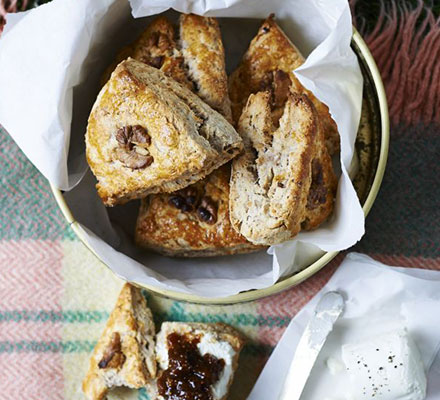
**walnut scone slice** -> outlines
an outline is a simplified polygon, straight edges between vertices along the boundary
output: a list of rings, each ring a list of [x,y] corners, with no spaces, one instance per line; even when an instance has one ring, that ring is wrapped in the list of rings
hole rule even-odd
[[[312,160],[315,153],[315,143],[317,131],[317,113],[307,95],[289,94],[277,129],[273,125],[270,92],[261,92],[250,95],[246,106],[239,120],[238,129],[243,138],[245,147],[244,153],[232,161],[230,197],[230,211],[233,227],[252,243],[268,245],[278,244],[294,237],[300,230],[305,214],[308,195],[312,179]]]
[[[242,148],[241,138],[230,124],[220,115],[190,91],[157,69],[133,59],[128,59],[119,64],[97,98],[89,118],[86,136],[86,151],[87,159],[92,171],[98,180],[98,193],[106,205],[111,206],[146,196],[151,193],[175,191],[201,179],[234,157]]]
[[[152,315],[147,306],[146,301],[139,290],[126,283],[121,291],[115,307],[108,320],[105,328],[94,350],[90,360],[88,373],[84,379],[82,387],[86,398],[90,400],[98,400],[105,399],[108,392],[112,387],[126,386],[132,388],[142,388],[152,379],[156,377],[155,343],[155,329]]]
[[[226,400],[238,363],[240,352],[244,344],[242,337],[232,328],[224,324],[164,322],[156,339],[156,354],[159,368],[157,382],[147,385],[147,389],[152,398],[159,400],[168,400],[181,398],[222,400]]]
[[[306,94],[313,103],[321,121],[326,144],[330,155],[336,154],[339,150],[339,135],[335,121],[331,117],[328,107],[314,96],[311,92],[304,88],[295,76],[292,71],[302,65],[305,60],[299,50],[290,40],[274,20],[274,15],[270,15],[263,23],[255,36],[237,68],[231,75],[229,81],[229,93],[232,104],[233,122],[237,122],[250,94],[266,89],[268,85],[272,85],[275,73],[280,70],[289,76],[293,86],[293,91]]]

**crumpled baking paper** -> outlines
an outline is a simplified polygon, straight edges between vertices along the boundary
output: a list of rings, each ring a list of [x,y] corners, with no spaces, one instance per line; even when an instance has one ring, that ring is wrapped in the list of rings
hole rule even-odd
[[[55,0],[28,12],[8,15],[6,28],[0,40],[0,85],[2,92],[0,99],[0,121],[31,161],[51,183],[66,192],[66,200],[76,220],[80,222],[95,251],[117,274],[126,279],[159,287],[211,297],[231,295],[240,291],[270,286],[281,277],[301,269],[321,256],[324,251],[342,250],[355,244],[364,234],[364,215],[348,175],[348,170],[354,154],[354,144],[360,116],[363,80],[356,57],[350,47],[352,31],[350,10],[347,0],[275,0],[267,3],[248,0],[197,0],[192,2],[176,0],[133,0],[129,2],[124,0]],[[301,233],[294,240],[253,255],[194,260],[172,259],[137,250],[132,244],[133,222],[135,218],[137,202],[107,212],[96,196],[93,178],[87,170],[84,152],[84,136],[88,115],[100,88],[100,77],[121,47],[133,41],[150,21],[142,17],[156,14],[170,9],[226,18],[220,20],[226,51],[227,64],[229,72],[237,65],[263,18],[272,13],[291,39],[307,57],[306,63],[295,71],[300,81],[328,106],[339,128],[341,139],[341,175],[333,218],[316,231]]]
[[[420,351],[426,371],[430,370],[428,377],[428,393],[427,400],[436,400],[440,398],[440,356],[437,355],[440,345],[440,272],[427,270],[394,267],[390,267],[359,253],[350,253],[330,280],[314,298],[293,318],[265,366],[247,400],[277,400],[300,338],[321,297],[329,291],[339,291],[346,300],[345,312],[336,323],[317,359],[300,400],[328,399],[333,400],[350,400],[348,373],[343,370],[333,375],[325,364],[329,358],[342,363],[341,346],[396,329],[406,327]]]

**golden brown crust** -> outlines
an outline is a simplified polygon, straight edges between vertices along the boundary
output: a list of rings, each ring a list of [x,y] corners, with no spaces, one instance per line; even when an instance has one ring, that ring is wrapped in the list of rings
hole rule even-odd
[[[292,71],[304,63],[304,58],[298,50],[275,22],[274,17],[270,16],[263,23],[256,36],[252,41],[239,66],[230,76],[229,85],[229,92],[232,104],[233,121],[238,122],[242,110],[250,94],[263,90],[261,86],[265,79],[266,74],[271,71],[281,70],[289,74],[293,84],[293,91],[306,94],[313,103],[318,113],[323,125],[322,127],[329,152],[333,156],[339,149],[339,136],[336,124],[331,117],[327,106],[321,102],[309,91],[302,86],[295,76]]]
[[[146,385],[148,381],[156,376],[156,364],[150,361],[154,359],[154,349],[150,349],[150,360],[145,360],[144,343],[139,336],[144,336],[146,332],[150,332],[151,339],[154,339],[154,326],[151,313],[147,308],[146,301],[134,287],[126,283],[121,291],[115,306],[108,320],[105,328],[94,350],[90,360],[89,369],[82,386],[85,396],[91,400],[100,400],[105,398],[109,388],[122,385],[134,388],[140,388]],[[137,319],[139,311],[137,308],[143,308],[144,320]]]
[[[199,256],[197,257],[242,253],[254,251],[260,248],[251,244],[232,228],[229,216],[229,188],[230,168],[229,164],[220,168],[203,180],[178,193],[154,195],[143,201],[139,213],[135,236],[136,244],[142,247],[153,249],[165,255],[189,257]],[[187,212],[171,204],[176,195],[185,200],[185,194],[191,187],[197,194],[197,204]],[[209,198],[213,204],[216,214],[216,222],[212,224],[201,220],[198,210],[203,198]]]
[[[228,92],[228,85],[227,76],[225,70],[225,61],[224,50],[219,26],[216,18],[203,17],[192,14],[182,14],[180,18],[180,38],[182,46],[182,53],[191,78],[196,85],[195,89],[197,94],[211,106],[222,114],[228,121],[232,121],[231,107]]]
[[[128,59],[118,65],[111,78],[102,89],[90,114],[86,137],[86,149],[87,159],[92,171],[98,179],[98,193],[106,205],[120,204],[132,199],[142,198],[151,193],[164,192],[172,192],[199,180],[231,159],[242,148],[241,139],[230,124],[219,114],[213,110],[190,91],[166,76],[158,70],[133,59]],[[141,126],[149,136],[149,140],[144,144],[133,146],[131,142],[124,146],[118,138],[119,131],[128,127]],[[122,158],[121,155],[152,158],[139,167],[137,163],[129,164],[134,160]],[[144,153],[139,156],[138,150]]]

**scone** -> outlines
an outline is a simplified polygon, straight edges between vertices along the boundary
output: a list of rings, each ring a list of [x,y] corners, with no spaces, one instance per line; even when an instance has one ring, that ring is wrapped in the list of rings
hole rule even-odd
[[[339,150],[339,136],[336,124],[331,117],[327,106],[321,102],[300,84],[292,71],[304,63],[305,59],[294,45],[284,33],[274,20],[274,15],[270,15],[261,26],[256,36],[252,41],[239,66],[230,76],[230,96],[232,104],[233,120],[237,122],[250,94],[263,90],[270,86],[274,86],[276,92],[284,90],[284,78],[274,76],[278,70],[288,74],[295,92],[304,93],[310,98],[319,114],[328,150],[331,156]]]
[[[88,400],[104,400],[109,389],[114,387],[125,386],[132,388],[140,388],[145,386],[149,380],[155,378],[156,374],[155,345],[155,329],[152,315],[147,306],[146,301],[139,290],[125,283],[114,309],[111,314],[104,330],[94,350],[91,358],[88,372],[83,382],[83,391]]]
[[[315,152],[315,143],[317,132],[317,114],[313,105],[306,95],[288,94],[278,128],[274,126],[272,117],[270,92],[260,92],[251,94],[239,120],[238,129],[244,140],[245,152],[232,162],[230,201],[231,220],[235,229],[253,243],[271,245],[280,243],[292,238],[300,231],[305,215],[308,195],[312,181],[312,159]]]
[[[240,137],[226,119],[186,88],[157,69],[136,60],[129,58],[119,64],[101,91],[94,105],[89,118],[86,136],[86,156],[92,171],[98,180],[97,187],[99,195],[106,205],[111,206],[124,203],[132,199],[142,198],[152,193],[176,191],[201,179],[234,157],[243,148]]]
[[[168,195],[163,194],[150,196],[142,202],[136,226],[135,240],[137,245],[152,249],[167,256],[195,257],[224,255],[251,252],[261,248],[250,243],[232,227],[229,216],[229,195],[230,165],[227,164],[215,171],[203,180],[186,188]]]
[[[148,385],[147,389],[153,398],[158,400],[197,399],[225,400],[233,380],[234,373],[237,368],[239,355],[244,343],[242,339],[235,330],[224,324],[215,324],[164,322],[156,339],[156,355],[158,363],[158,378],[155,385]]]
[[[333,210],[336,193],[337,182],[328,148],[335,149],[330,143],[339,144],[339,138],[335,123],[330,116],[327,107],[316,99],[311,93],[303,88],[292,72],[297,67],[304,61],[300,53],[281,30],[271,16],[261,26],[256,37],[252,41],[241,63],[231,76],[230,83],[230,92],[234,119],[241,113],[243,105],[247,101],[243,94],[265,91],[270,93],[270,106],[274,127],[278,126],[279,120],[284,110],[284,105],[289,93],[301,93],[311,100],[317,112],[317,129],[314,144],[315,148],[311,164],[311,182],[306,204],[303,221],[301,221],[301,229],[308,230],[316,228],[328,218]],[[246,219],[245,215],[237,216],[236,220]],[[259,240],[253,243],[264,243]],[[331,139],[337,137],[337,142]]]
[[[224,165],[202,180],[176,193],[151,195],[142,202],[136,226],[135,239],[137,245],[171,256],[200,257],[250,252],[261,248],[251,244],[231,227],[229,215],[229,191],[230,165]],[[173,26],[165,17],[157,17],[132,46],[130,55],[139,60],[161,69],[164,73],[186,86],[213,108],[219,111],[226,119],[231,120],[231,108],[229,99],[222,41],[217,21],[213,18],[206,18],[190,14],[180,16],[179,42]],[[127,49],[122,54],[127,55]]]

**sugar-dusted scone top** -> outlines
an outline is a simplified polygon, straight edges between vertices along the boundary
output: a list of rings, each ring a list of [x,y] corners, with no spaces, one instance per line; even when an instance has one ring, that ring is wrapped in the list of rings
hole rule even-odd
[[[301,229],[301,224],[305,218],[307,199],[312,180],[312,159],[315,152],[315,143],[317,132],[317,114],[313,105],[306,95],[288,94],[278,128],[274,126],[271,105],[271,92],[259,92],[250,96],[238,123],[238,131],[243,137],[245,149],[242,155],[233,160],[232,165],[230,197],[231,220],[234,228],[250,241],[257,244],[271,245],[281,243],[294,237]]]
[[[237,69],[230,76],[229,84],[232,106],[233,120],[237,122],[245,105],[249,95],[265,89],[268,80],[272,80],[270,76],[271,72],[279,70],[289,74],[295,92],[304,93],[310,98],[318,112],[327,146],[330,154],[335,154],[339,148],[339,136],[336,124],[331,117],[327,106],[321,102],[309,91],[302,86],[295,76],[292,71],[304,63],[305,59],[296,47],[284,33],[274,20],[274,16],[272,15],[264,21],[256,36],[255,36]]]
[[[104,400],[108,391],[111,387],[124,386],[132,388],[141,388],[156,376],[155,343],[155,329],[152,315],[147,306],[146,301],[138,289],[126,284],[122,289],[114,309],[111,314],[104,330],[91,356],[88,372],[83,382],[83,391],[88,400]]]
[[[157,69],[133,59],[127,59],[119,64],[101,91],[90,114],[86,137],[86,152],[88,163],[98,180],[97,189],[100,196],[105,204],[110,206],[146,196],[151,193],[175,191],[199,180],[229,160],[242,149],[241,139],[230,124],[220,114],[213,110],[190,91]]]
[[[258,249],[232,228],[229,216],[229,191],[230,165],[224,165],[204,179],[176,193],[151,195],[141,203],[135,234],[136,243],[140,246],[152,249],[166,255],[191,257],[200,256],[210,256],[250,252]],[[180,15],[180,43],[172,25],[165,17],[159,17],[152,22],[134,45],[134,56],[141,61],[154,65],[179,82],[186,85],[211,106],[230,120],[231,112],[224,61],[224,51],[217,21],[213,18],[208,18],[192,15]]]
[[[198,351],[201,356],[208,354],[220,360],[224,360],[224,366],[217,381],[210,387],[213,400],[226,400],[231,383],[232,384],[234,373],[238,366],[239,355],[244,343],[240,335],[232,328],[224,324],[218,323],[214,324],[198,323],[164,322],[156,338],[156,354],[158,365],[158,380],[160,386],[161,375],[170,367],[168,337],[172,334],[176,334],[186,341],[196,340]],[[171,397],[164,398],[158,390],[158,385],[150,384],[146,386],[152,397],[158,400],[166,400]],[[170,387],[170,392],[173,392],[173,387]]]

